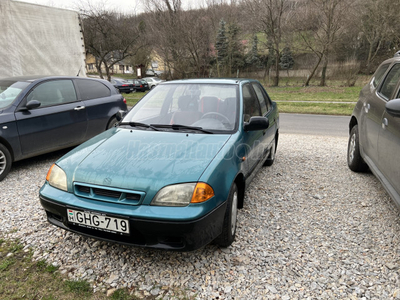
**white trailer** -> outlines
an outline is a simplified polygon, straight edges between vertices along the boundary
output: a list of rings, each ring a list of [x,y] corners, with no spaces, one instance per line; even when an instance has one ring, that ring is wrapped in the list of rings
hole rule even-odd
[[[75,11],[16,1],[8,0],[0,0],[0,78],[16,76],[33,75],[49,75],[86,76],[85,67],[85,50],[79,14]]]

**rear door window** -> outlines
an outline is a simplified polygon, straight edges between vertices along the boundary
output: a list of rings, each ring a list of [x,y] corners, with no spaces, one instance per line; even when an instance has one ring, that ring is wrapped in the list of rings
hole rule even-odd
[[[76,82],[80,97],[80,100],[87,100],[99,98],[110,97],[111,93],[110,89],[104,84],[98,81],[93,80],[79,79]]]
[[[271,105],[270,100],[265,92],[261,86],[257,83],[253,83],[252,85],[259,101],[260,103],[260,104],[262,115],[264,115],[271,109]]]
[[[381,65],[376,71],[372,80],[372,84],[376,89],[379,84],[380,84],[386,71],[390,65],[390,63],[386,63],[388,64]]]
[[[400,64],[395,64],[391,69],[387,75],[379,91],[379,93],[384,99],[389,100],[391,96],[396,88],[400,78]]]

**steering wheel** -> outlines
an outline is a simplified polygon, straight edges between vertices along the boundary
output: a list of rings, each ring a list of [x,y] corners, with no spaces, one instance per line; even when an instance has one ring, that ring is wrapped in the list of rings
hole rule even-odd
[[[220,113],[216,112],[207,112],[209,113],[205,113],[201,118],[202,119],[207,118],[207,117],[212,115],[216,116],[224,121],[229,124],[230,122],[230,120],[224,115]]]

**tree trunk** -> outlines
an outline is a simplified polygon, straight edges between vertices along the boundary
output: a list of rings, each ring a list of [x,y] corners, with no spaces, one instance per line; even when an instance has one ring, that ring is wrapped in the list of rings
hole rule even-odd
[[[326,53],[324,56],[324,61],[322,71],[321,77],[320,86],[326,86],[326,74],[328,63],[328,58]]]
[[[274,82],[274,86],[276,86],[276,88],[279,84],[279,59],[280,55],[279,51],[276,51],[277,55],[276,54],[275,70],[276,74],[275,75]]]
[[[322,59],[323,55],[321,55],[321,57],[320,55],[317,63],[312,71],[310,75],[307,79],[304,85],[305,86],[309,86],[309,83],[313,76],[314,76],[317,69]]]

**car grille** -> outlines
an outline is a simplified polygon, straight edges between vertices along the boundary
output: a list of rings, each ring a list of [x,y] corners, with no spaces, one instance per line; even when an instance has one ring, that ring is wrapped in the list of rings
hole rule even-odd
[[[124,190],[116,189],[107,187],[99,186],[93,186],[85,184],[79,183],[74,183],[74,191],[75,195],[95,200],[111,202],[115,202],[123,204],[132,205],[138,205],[144,197],[145,193],[136,191]]]

